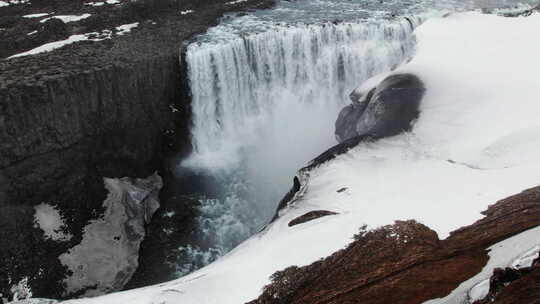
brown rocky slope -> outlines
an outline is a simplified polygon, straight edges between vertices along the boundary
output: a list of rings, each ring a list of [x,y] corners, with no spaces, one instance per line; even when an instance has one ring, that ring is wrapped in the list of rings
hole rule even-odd
[[[326,258],[304,267],[290,267],[273,275],[271,284],[265,287],[262,295],[249,304],[271,303],[275,304],[314,303],[413,304],[421,303],[430,299],[446,296],[462,282],[479,273],[489,259],[487,248],[496,243],[526,230],[540,225],[540,187],[536,187],[498,202],[487,209],[484,213],[485,217],[473,224],[456,230],[446,239],[440,240],[435,232],[425,226],[414,221],[402,221],[371,231],[361,231],[347,248],[341,250]],[[509,283],[492,298],[491,303],[538,303],[538,298],[530,295],[538,295],[540,288],[540,268],[532,267],[531,271],[518,279]]]

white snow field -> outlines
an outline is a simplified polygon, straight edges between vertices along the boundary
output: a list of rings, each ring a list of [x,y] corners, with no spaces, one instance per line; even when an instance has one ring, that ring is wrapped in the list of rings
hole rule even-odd
[[[83,34],[71,35],[67,39],[48,43],[42,45],[28,51],[27,51],[13,55],[7,58],[8,59],[38,54],[52,51],[61,47],[81,41],[89,40],[90,41],[99,41],[107,39],[111,39],[113,32],[110,30],[104,30],[100,32],[92,32]],[[121,25],[116,27],[116,35],[124,35],[129,33],[132,29],[136,28],[140,24],[137,22],[128,24]],[[33,33],[28,33],[28,35],[33,34]]]
[[[396,220],[415,219],[436,230],[443,239],[451,231],[483,217],[480,212],[496,201],[540,183],[540,163],[536,157],[540,148],[540,79],[537,74],[540,69],[540,41],[536,38],[540,24],[540,13],[524,18],[506,18],[476,13],[463,13],[428,20],[415,31],[419,42],[414,60],[394,71],[415,73],[424,81],[427,90],[421,106],[421,114],[411,132],[369,144],[363,144],[312,171],[309,175],[304,196],[281,213],[281,217],[260,233],[250,238],[228,254],[212,264],[180,279],[159,285],[88,299],[71,300],[65,303],[134,303],[231,304],[245,303],[257,297],[273,272],[292,265],[307,265],[344,247],[364,223],[370,228],[392,223]],[[481,273],[465,283],[450,296],[431,303],[454,303],[463,298],[474,285],[483,281],[495,266],[509,265],[540,243],[539,228],[535,228],[493,246],[490,260]],[[321,209],[340,213],[288,228],[289,221],[309,211]],[[347,191],[335,191],[347,186]]]

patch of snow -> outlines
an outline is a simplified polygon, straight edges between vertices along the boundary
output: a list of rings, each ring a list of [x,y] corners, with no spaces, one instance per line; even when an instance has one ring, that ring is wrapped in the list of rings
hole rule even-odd
[[[175,212],[174,211],[170,211],[163,214],[165,215],[162,216],[166,217],[170,217],[169,218],[175,215]]]
[[[28,284],[28,277],[25,277],[19,282],[11,287],[10,290],[13,295],[13,301],[16,301],[28,299],[32,297],[32,291]]]
[[[45,44],[25,52],[13,55],[7,58],[8,59],[25,56],[38,54],[41,53],[48,52],[79,41],[88,40],[89,38],[84,33],[80,35],[73,35],[64,40],[52,42]]]
[[[39,32],[36,30],[28,33],[27,34],[28,36],[33,35]]]
[[[488,278],[475,285],[468,293],[468,298],[467,296],[468,303],[472,303],[476,301],[484,299],[488,294],[489,293],[490,283],[490,279]]]
[[[423,303],[426,304],[452,304],[471,303],[475,299],[482,299],[481,295],[485,293],[486,285],[485,281],[488,280],[487,287],[489,290],[489,280],[495,268],[504,268],[511,265],[512,260],[526,252],[530,249],[531,244],[540,244],[540,226],[521,233],[498,243],[489,248],[489,260],[480,273],[459,285],[451,294],[444,298],[434,299]],[[472,294],[469,290],[474,291]]]
[[[106,4],[105,2],[88,2],[86,3],[85,4],[85,5],[90,6],[92,6],[97,7],[102,6]]]
[[[121,25],[116,27],[117,33],[117,35],[123,35],[130,32],[133,28],[136,28],[139,24],[139,22],[135,22],[135,23]]]
[[[40,20],[40,23],[43,23],[50,19],[54,19],[52,18],[58,19],[66,23],[79,21],[87,18],[91,16],[91,14],[85,13],[86,14],[78,15],[60,15],[54,16]]]
[[[441,239],[459,227],[471,224],[482,217],[480,212],[496,201],[538,184],[540,177],[540,165],[534,152],[540,150],[540,144],[536,138],[540,108],[537,98],[540,94],[539,62],[540,41],[534,38],[540,25],[540,13],[524,18],[507,18],[476,13],[464,13],[428,20],[416,30],[418,43],[416,55],[411,62],[399,68],[396,72],[413,73],[425,82],[426,93],[421,105],[421,114],[411,132],[371,143],[364,143],[301,177],[305,189],[297,201],[281,213],[281,217],[216,262],[177,280],[155,286],[89,299],[71,300],[66,303],[135,303],[234,304],[247,302],[257,297],[274,272],[293,265],[307,265],[346,246],[365,223],[369,229],[406,219],[416,219],[437,231]],[[430,304],[449,304],[466,298],[470,289],[489,277],[494,267],[506,266],[532,246],[540,243],[540,228],[534,228],[492,246],[489,262],[481,273],[464,283],[447,298],[434,300]],[[290,227],[287,222],[312,210],[332,210],[340,214]],[[335,192],[347,185],[347,195]],[[480,286],[475,295],[483,292]]]
[[[526,252],[511,263],[511,267],[518,269],[529,267],[531,267],[533,262],[537,257],[538,259],[540,249],[540,245],[538,245],[531,248]]]
[[[138,266],[139,246],[145,236],[145,226],[159,206],[158,194],[162,184],[162,179],[156,174],[145,179],[139,178],[105,178],[104,183],[109,193],[103,204],[105,211],[103,217],[92,221],[85,227],[82,242],[63,254],[58,259],[73,273],[64,279],[66,286],[66,293],[84,291],[85,296],[93,296],[121,289],[129,280]]]
[[[185,10],[180,12],[181,15],[185,15],[190,14],[194,12],[194,10]]]
[[[247,2],[249,0],[237,0],[235,1],[231,1],[224,4],[229,5],[233,5],[238,4],[243,2]]]
[[[56,207],[50,205],[45,203],[43,203],[34,207],[35,211],[34,218],[36,225],[43,230],[45,237],[57,241],[67,241],[71,239],[72,235],[63,231],[65,227],[64,219],[62,217]]]
[[[98,7],[101,6],[108,4],[112,5],[117,4],[121,3],[120,2],[119,0],[106,0],[108,1],[96,2],[86,2],[85,5],[90,6]]]
[[[67,45],[80,41],[101,41],[107,39],[111,39],[113,35],[113,31],[109,30],[104,30],[100,32],[93,32],[82,34],[77,35],[73,35],[64,40],[52,42],[45,44],[25,52],[13,55],[7,58],[8,59],[25,56],[38,54],[40,53],[49,52]],[[115,33],[118,35],[123,35],[130,32],[132,28],[136,27],[139,23],[133,23],[116,27],[117,32]],[[35,34],[36,31],[26,34],[29,35]]]
[[[0,7],[3,7],[13,5],[24,4],[29,3],[29,0],[10,0],[6,1],[0,1]]]
[[[22,17],[27,18],[37,18],[47,16],[51,14],[52,13],[37,13],[35,14],[31,14],[22,16]]]

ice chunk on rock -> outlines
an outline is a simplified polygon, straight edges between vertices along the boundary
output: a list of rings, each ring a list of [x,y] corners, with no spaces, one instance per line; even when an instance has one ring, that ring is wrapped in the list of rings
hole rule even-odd
[[[145,224],[149,222],[153,214],[159,207],[159,191],[162,186],[162,181],[159,175],[155,174],[145,179],[137,178],[105,178],[104,182],[109,194],[104,202],[105,212],[103,217],[92,222],[85,229],[81,243],[59,257],[60,261],[69,268],[73,274],[65,279],[66,286],[66,293],[83,292],[87,296],[97,295],[121,289],[129,280],[137,268],[139,247],[145,236]]]

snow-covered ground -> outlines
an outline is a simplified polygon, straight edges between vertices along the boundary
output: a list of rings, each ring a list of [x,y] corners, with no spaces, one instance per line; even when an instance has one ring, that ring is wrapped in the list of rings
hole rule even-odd
[[[19,53],[11,56],[6,59],[38,54],[40,53],[49,52],[67,45],[86,40],[91,41],[99,41],[107,39],[111,39],[113,35],[113,31],[109,30],[104,30],[100,32],[92,32],[83,34],[71,35],[66,39],[58,41],[50,42],[25,52]],[[116,35],[124,35],[130,32],[140,24],[136,22],[134,23],[126,24],[115,27]],[[35,32],[31,32],[26,35],[30,35],[35,34]]]
[[[110,5],[120,4],[121,2],[118,0],[105,0],[107,1],[95,2],[89,2],[85,3],[85,5],[98,7],[101,6],[109,4]]]
[[[0,7],[10,6],[11,5],[15,5],[24,4],[29,2],[29,0],[6,0],[4,1],[0,1]]]
[[[86,14],[78,15],[58,15],[47,18],[40,20],[41,23],[43,23],[50,19],[54,19],[52,18],[58,19],[64,22],[64,23],[75,22],[85,19],[91,16],[91,14],[85,13]]]
[[[135,303],[230,304],[244,303],[257,297],[273,272],[292,265],[307,265],[344,247],[364,223],[373,228],[403,219],[416,219],[437,231],[442,239],[451,231],[470,224],[483,216],[479,213],[491,203],[540,183],[540,163],[536,157],[540,148],[540,102],[540,79],[536,76],[540,68],[540,42],[535,38],[540,27],[540,13],[527,18],[506,18],[475,13],[463,13],[429,20],[416,30],[418,41],[417,53],[411,62],[395,71],[415,73],[424,81],[427,90],[421,106],[421,115],[410,133],[359,146],[310,172],[306,191],[303,197],[281,213],[281,217],[263,231],[243,243],[227,255],[210,265],[178,280],[154,286],[88,299],[72,300],[67,303]],[[493,246],[490,261],[479,275],[464,283],[448,298],[434,303],[455,303],[454,299],[462,298],[476,284],[482,282],[495,266],[510,265],[540,242],[538,227]],[[288,222],[306,212],[321,209],[340,213],[288,228]]]

